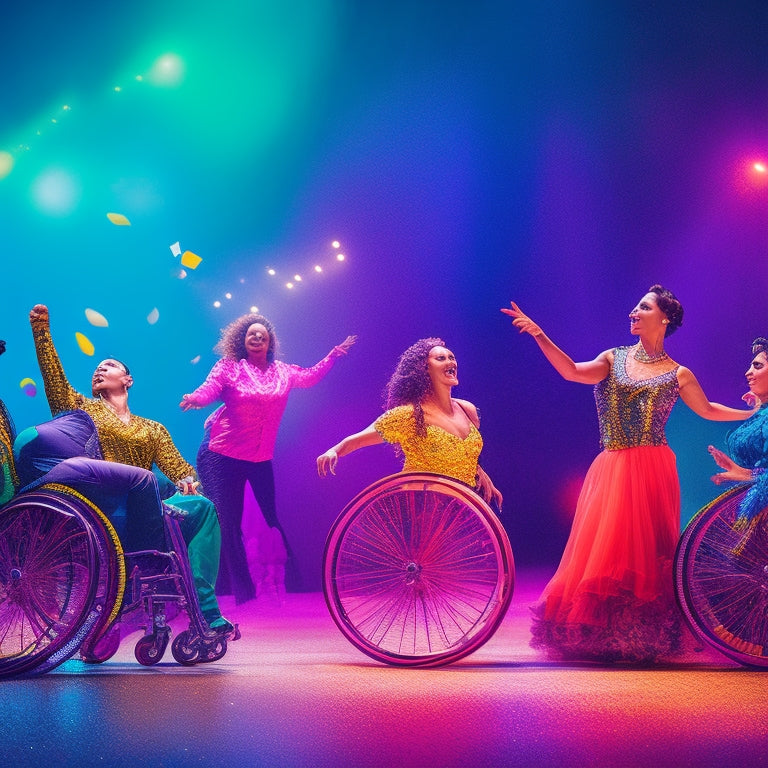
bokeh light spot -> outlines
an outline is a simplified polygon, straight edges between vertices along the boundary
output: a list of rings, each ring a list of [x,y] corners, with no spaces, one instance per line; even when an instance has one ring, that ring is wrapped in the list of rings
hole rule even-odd
[[[51,215],[60,216],[66,216],[74,210],[79,202],[81,191],[78,183],[72,175],[62,169],[49,169],[36,178],[32,186],[32,198],[40,210]]]
[[[13,156],[8,151],[0,151],[0,179],[4,178],[9,175],[13,168],[14,162]]]

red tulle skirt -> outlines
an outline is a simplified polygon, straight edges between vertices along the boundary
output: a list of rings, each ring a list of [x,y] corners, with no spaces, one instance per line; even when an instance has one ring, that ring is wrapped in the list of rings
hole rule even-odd
[[[614,451],[603,451],[590,466],[581,491],[572,528],[560,565],[534,610],[531,646],[545,650],[550,657],[565,659],[646,662],[674,655],[681,645],[681,617],[674,598],[672,564],[679,533],[680,495],[674,452],[667,446],[643,446]]]

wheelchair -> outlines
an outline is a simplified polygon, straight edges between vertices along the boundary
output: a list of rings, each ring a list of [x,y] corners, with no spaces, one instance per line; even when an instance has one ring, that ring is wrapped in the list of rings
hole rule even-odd
[[[729,489],[700,510],[685,528],[677,547],[674,564],[676,597],[687,622],[695,634],[726,656],[745,666],[768,668],[768,507],[749,522],[738,519],[739,505],[750,486],[742,484]]]
[[[166,538],[172,551],[124,552],[114,527],[98,507],[81,494],[65,485],[50,484],[12,496],[0,509],[0,678],[35,676],[48,672],[77,653],[85,663],[101,663],[112,657],[119,647],[121,630],[145,629],[135,648],[135,659],[148,667],[161,661],[171,638],[170,613],[185,611],[190,623],[171,643],[172,656],[182,666],[215,661],[225,656],[228,641],[240,638],[238,627],[222,634],[211,631],[200,610],[186,549],[177,518],[181,512],[163,504]],[[15,478],[9,447],[0,443],[0,465],[6,478]],[[13,427],[8,412],[0,400],[0,426],[12,443]]]
[[[380,662],[405,667],[433,667],[451,663],[477,650],[493,635],[507,612],[514,588],[514,561],[510,544],[502,524],[484,500],[463,483],[435,473],[403,472],[382,479],[367,487],[344,508],[328,534],[323,557],[323,591],[330,614],[343,635],[363,653]]]

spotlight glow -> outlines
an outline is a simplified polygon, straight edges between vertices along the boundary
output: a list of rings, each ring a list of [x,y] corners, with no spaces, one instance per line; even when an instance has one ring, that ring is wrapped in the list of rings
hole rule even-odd
[[[343,253],[339,253],[336,257],[337,261],[341,262],[345,261],[345,256]]]
[[[314,267],[314,271],[317,273],[322,273],[323,270],[321,266],[319,265],[315,265]]]
[[[225,299],[230,299],[232,298],[232,294],[229,292],[225,293]]]
[[[177,85],[182,81],[184,74],[184,64],[182,59],[176,54],[169,53],[162,56],[155,61],[150,71],[149,76],[150,81],[155,85],[172,87]]]
[[[760,162],[755,162],[753,166],[754,170],[758,172],[758,173],[765,174],[768,170],[768,169],[764,163]]]
[[[292,282],[288,282],[285,284],[287,289],[292,289],[294,288],[294,284]]]
[[[340,246],[340,242],[336,240],[334,240],[331,245],[334,249],[338,249]]]
[[[294,277],[294,281],[297,282],[301,282],[302,278],[301,275],[297,274],[295,274]]]
[[[221,306],[221,302],[218,300],[217,300],[213,302],[213,306],[216,308],[220,308]]]
[[[259,312],[259,308],[256,306],[251,306],[250,308],[250,312],[255,314]]]
[[[268,274],[271,276],[275,276],[276,274],[276,270],[272,268],[268,268],[267,270],[267,274]]]

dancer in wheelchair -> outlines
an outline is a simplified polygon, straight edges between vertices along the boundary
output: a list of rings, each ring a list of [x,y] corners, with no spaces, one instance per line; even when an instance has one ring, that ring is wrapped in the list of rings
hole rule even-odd
[[[738,523],[751,531],[760,517],[760,512],[768,508],[768,338],[758,338],[751,344],[752,360],[746,375],[749,392],[742,398],[750,405],[759,409],[726,437],[727,453],[710,445],[708,449],[716,463],[723,471],[713,476],[712,481],[716,484],[734,482],[751,484],[739,506]]]
[[[163,424],[131,414],[128,405],[128,392],[134,381],[128,368],[117,359],[105,359],[97,367],[92,378],[92,398],[86,397],[70,385],[52,340],[48,308],[37,304],[29,313],[39,365],[52,415],[78,410],[86,413],[96,429],[99,450],[104,460],[142,470],[133,474],[85,462],[70,461],[58,473],[75,473],[75,482],[98,486],[98,476],[110,476],[113,482],[119,474],[121,487],[131,501],[131,512],[126,515],[125,529],[128,547],[145,537],[156,544],[162,542],[162,517],[150,512],[138,512],[140,498],[154,497],[158,483],[150,471],[154,465],[174,483],[176,492],[164,501],[180,512],[179,523],[187,549],[194,582],[202,614],[212,630],[224,633],[233,630],[232,624],[222,616],[214,590],[219,564],[221,535],[215,508],[211,501],[199,493],[194,468],[184,460]],[[28,434],[17,438],[17,452],[22,456],[25,442],[45,437],[50,428],[41,425]],[[93,462],[95,457],[86,453],[82,458]],[[154,510],[156,506],[151,504],[146,508]],[[58,481],[71,484],[71,479]],[[77,428],[84,428],[82,419]]]
[[[338,458],[361,448],[386,442],[396,444],[405,458],[403,471],[439,473],[459,480],[474,488],[488,502],[494,501],[501,507],[502,495],[478,463],[483,444],[479,429],[479,412],[471,402],[452,398],[452,388],[458,385],[456,358],[440,338],[426,338],[418,341],[403,352],[385,390],[385,413],[364,430],[346,437],[317,458],[318,475],[335,474]]]

